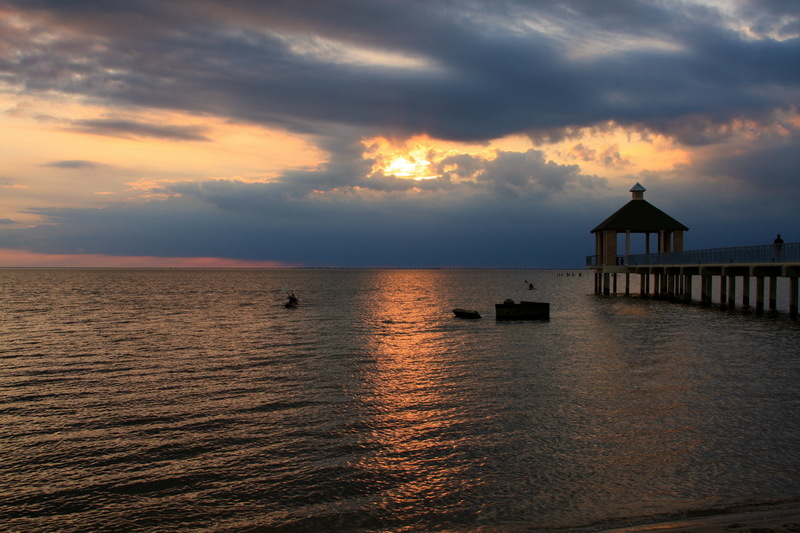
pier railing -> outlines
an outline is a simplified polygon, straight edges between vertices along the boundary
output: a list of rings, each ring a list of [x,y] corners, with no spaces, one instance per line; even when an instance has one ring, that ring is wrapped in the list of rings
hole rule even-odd
[[[662,253],[639,254],[626,256],[616,256],[616,266],[645,266],[711,264],[794,263],[800,262],[800,242],[780,245],[766,245],[720,248]],[[600,256],[587,256],[587,266],[600,266]]]

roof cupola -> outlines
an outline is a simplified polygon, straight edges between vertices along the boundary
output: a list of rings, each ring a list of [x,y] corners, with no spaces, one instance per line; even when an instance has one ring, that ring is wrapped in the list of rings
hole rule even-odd
[[[630,190],[632,193],[632,200],[644,200],[644,192],[647,190],[641,184],[637,182]]]

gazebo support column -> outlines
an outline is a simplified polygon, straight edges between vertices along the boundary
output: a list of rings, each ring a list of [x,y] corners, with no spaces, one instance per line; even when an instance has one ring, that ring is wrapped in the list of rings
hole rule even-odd
[[[770,276],[769,291],[769,311],[775,311],[777,307],[777,300],[776,296],[777,290],[777,276]]]
[[[703,274],[701,276],[701,303],[705,304],[709,304],[711,300],[711,289],[710,276]]]
[[[742,303],[743,307],[748,308],[750,307],[750,300],[751,282],[750,275],[746,274],[743,278],[742,283]]]
[[[764,276],[759,274],[756,278],[756,313],[763,313],[764,309],[764,288],[765,290]]]
[[[728,278],[728,298],[727,305],[730,307],[735,307],[736,282],[736,276],[731,274]]]

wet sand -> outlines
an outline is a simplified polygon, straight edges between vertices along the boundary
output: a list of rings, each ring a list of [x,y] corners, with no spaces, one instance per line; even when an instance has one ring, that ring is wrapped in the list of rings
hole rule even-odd
[[[608,530],[604,533],[672,532],[705,533],[800,533],[800,507],[790,508],[736,512],[711,516],[632,526]]]

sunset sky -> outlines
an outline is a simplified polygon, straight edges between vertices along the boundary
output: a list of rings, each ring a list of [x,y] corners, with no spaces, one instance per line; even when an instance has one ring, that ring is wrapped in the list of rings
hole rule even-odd
[[[0,0],[0,266],[581,267],[595,246],[590,230],[630,199],[629,189],[638,181],[648,189],[645,198],[690,228],[685,238],[686,249],[767,244],[780,232],[786,242],[800,242],[800,4],[795,0],[568,0],[564,1],[256,0]]]

